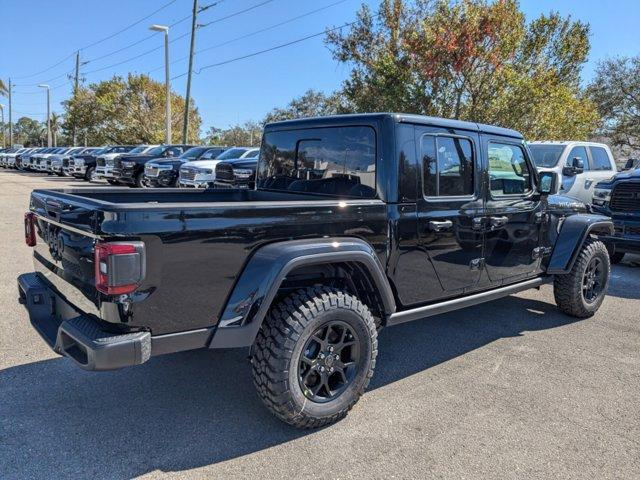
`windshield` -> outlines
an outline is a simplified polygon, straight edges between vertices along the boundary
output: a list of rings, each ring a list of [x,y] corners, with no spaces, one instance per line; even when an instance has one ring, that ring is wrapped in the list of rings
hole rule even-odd
[[[133,148],[133,149],[127,153],[131,154],[136,154],[144,152],[144,150],[148,148],[148,146],[144,145]]]
[[[248,149],[244,148],[232,148],[222,153],[215,158],[221,160],[233,159],[237,159],[241,157]]]
[[[204,152],[210,148],[208,147],[192,147],[184,152],[183,154],[178,157],[180,158],[197,158]]]
[[[145,151],[145,155],[154,156],[158,156],[162,154],[165,151],[166,147],[164,146],[161,146],[153,148],[152,149],[146,152]]]
[[[537,167],[550,168],[556,166],[565,148],[565,145],[553,145],[529,144],[529,148],[532,154],[535,163]]]

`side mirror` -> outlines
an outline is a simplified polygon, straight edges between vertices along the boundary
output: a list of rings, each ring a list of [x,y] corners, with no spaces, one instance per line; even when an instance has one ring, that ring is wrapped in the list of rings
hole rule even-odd
[[[539,193],[543,195],[547,195],[555,193],[557,185],[557,176],[552,172],[541,172],[539,176]]]
[[[171,157],[173,156],[173,152],[171,151],[167,151],[164,153],[164,157]]]

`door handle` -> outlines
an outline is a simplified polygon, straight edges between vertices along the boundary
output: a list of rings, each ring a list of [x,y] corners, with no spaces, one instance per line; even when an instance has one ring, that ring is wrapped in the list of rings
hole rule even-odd
[[[429,226],[431,230],[437,232],[441,232],[449,229],[453,226],[453,222],[450,220],[447,220],[443,221],[429,221]]]
[[[490,217],[490,225],[493,227],[499,227],[505,225],[508,221],[508,217],[506,216],[501,216],[499,217]]]

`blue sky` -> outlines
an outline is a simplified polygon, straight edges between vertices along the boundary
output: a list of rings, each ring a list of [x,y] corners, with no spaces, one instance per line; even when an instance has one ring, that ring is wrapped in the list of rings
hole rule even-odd
[[[74,52],[81,47],[82,70],[87,83],[130,72],[147,73],[159,81],[164,81],[162,34],[150,32],[147,27],[153,23],[172,24],[190,15],[192,0],[177,0],[131,28],[96,45],[90,44],[108,37],[166,5],[170,0],[49,0],[0,0],[3,46],[0,56],[0,78],[14,80],[14,118],[25,115],[43,120],[46,112],[44,91],[34,86],[43,82],[52,85],[52,110],[62,112],[59,102],[70,95],[71,81],[65,76],[74,69]],[[348,73],[348,67],[336,64],[320,36],[276,51],[204,70],[193,76],[192,94],[203,118],[203,131],[213,125],[223,127],[253,119],[259,120],[273,107],[286,105],[290,99],[311,88],[329,92],[337,88]],[[264,32],[205,51],[196,56],[195,70],[210,64],[221,62],[284,43],[352,21],[362,0],[274,0],[222,21],[221,18],[260,4],[266,0],[225,0],[200,14],[199,23],[216,22],[197,31],[196,51],[217,45],[327,6],[328,8]],[[528,18],[554,10],[591,24],[592,51],[583,72],[583,82],[591,79],[597,61],[611,56],[640,54],[640,0],[617,0],[613,3],[590,0],[521,0],[521,6]],[[171,28],[171,57],[175,60],[188,56],[190,17]],[[171,77],[185,73],[188,62],[185,58],[171,65]],[[184,95],[186,80],[184,76],[172,81],[172,89]],[[378,0],[365,0],[375,10]],[[200,5],[208,5],[216,0],[199,0]],[[141,55],[157,47],[156,51]]]

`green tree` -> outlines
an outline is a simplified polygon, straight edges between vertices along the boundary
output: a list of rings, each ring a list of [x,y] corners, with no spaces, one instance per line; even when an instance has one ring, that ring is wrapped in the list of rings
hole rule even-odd
[[[49,120],[52,138],[54,148],[57,145],[58,141],[58,135],[60,131],[62,124],[62,119],[58,113],[52,112]]]
[[[637,154],[640,149],[640,55],[632,58],[623,58],[609,59],[600,63],[597,68],[595,77],[588,87],[588,95],[596,105],[603,120],[600,133],[610,138],[613,144],[621,148],[623,155]]]
[[[29,117],[21,117],[14,123],[14,143],[22,144],[26,146],[36,146],[42,144],[43,136],[43,131],[45,142],[46,140],[46,126],[44,122],[40,122]]]
[[[63,103],[65,110],[65,121],[62,126],[66,133],[70,133],[75,125],[81,126],[82,136],[86,135],[89,144],[98,145],[109,143],[162,143],[165,139],[165,95],[164,85],[145,75],[130,75],[126,79],[116,76],[109,80],[103,81],[79,88],[75,96]],[[181,140],[184,100],[181,96],[171,92],[172,122],[172,141],[178,144]],[[190,110],[190,142],[197,143],[201,120],[198,110],[192,102]]]
[[[282,108],[275,108],[268,113],[262,123],[267,123],[291,119],[310,117],[331,115],[343,112],[349,108],[343,105],[343,100],[339,92],[328,96],[321,92],[310,89],[301,96],[290,101],[286,107]]]
[[[262,134],[262,125],[256,122],[250,121],[242,125],[236,125],[226,129],[222,129],[211,126],[205,137],[205,143],[213,145],[236,146],[252,146],[256,147],[260,145]]]
[[[517,0],[503,0],[492,2],[484,0],[414,0],[382,0],[377,16],[365,5],[359,10],[357,23],[344,33],[337,31],[329,33],[326,40],[337,60],[350,66],[352,71],[342,87],[348,108],[354,111],[402,111],[497,124],[517,129],[532,139],[585,138],[596,128],[598,117],[594,104],[581,93],[579,86],[580,72],[589,52],[588,25],[565,18],[556,13],[541,16],[527,23]]]

